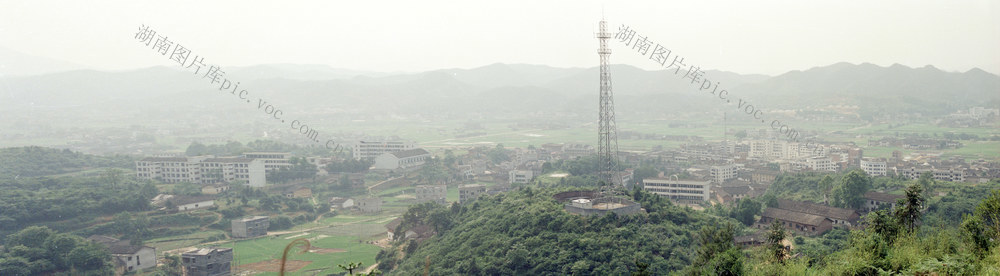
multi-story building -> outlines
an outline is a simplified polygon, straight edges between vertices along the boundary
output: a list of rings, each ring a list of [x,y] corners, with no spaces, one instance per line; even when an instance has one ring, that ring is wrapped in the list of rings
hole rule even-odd
[[[264,161],[256,159],[233,157],[227,158],[206,158],[199,163],[201,170],[202,184],[226,183],[235,181],[240,182],[252,187],[264,187],[266,179]]]
[[[220,276],[231,275],[231,264],[233,260],[233,248],[202,248],[182,253],[182,263],[184,270],[184,275],[193,276]]]
[[[962,182],[965,180],[964,169],[959,167],[957,168],[940,169],[928,168],[915,168],[917,167],[903,168],[895,167],[894,170],[897,175],[901,175],[910,179],[918,179],[924,172],[931,172],[934,179],[936,180],[943,181]]]
[[[256,216],[252,217],[233,220],[231,222],[233,238],[250,238],[267,235],[267,230],[269,226],[269,218],[266,216]]]
[[[528,183],[532,180],[533,176],[533,171],[529,170],[512,170],[508,172],[508,179],[510,183]]]
[[[643,189],[649,192],[665,196],[672,200],[684,202],[701,202],[708,201],[710,197],[710,181],[673,180],[665,178],[647,178],[642,180],[644,185]]]
[[[461,185],[459,188],[459,203],[464,203],[476,199],[487,191],[486,186],[481,184],[468,184],[466,185]]]
[[[737,164],[729,164],[725,165],[717,166],[712,166],[710,170],[711,175],[713,183],[722,183],[728,180],[737,178],[738,173],[741,165]]]
[[[226,183],[236,181],[255,187],[262,187],[266,184],[264,164],[262,160],[246,158],[217,158],[209,156],[199,156],[195,157],[148,157],[136,162],[136,176],[141,179],[156,180],[168,183],[188,182],[198,184],[211,184]]]
[[[242,157],[246,158],[262,160],[264,164],[265,171],[269,172],[277,170],[284,168],[291,168],[290,158],[291,154],[290,153],[274,152],[250,152],[242,154]]]
[[[367,141],[361,140],[352,145],[352,152],[353,158],[360,160],[371,160],[383,154],[413,149],[415,148],[415,143],[411,141],[395,140],[377,140]]]
[[[837,165],[828,157],[813,157],[805,160],[805,164],[807,168],[816,171],[837,171]]]
[[[435,202],[442,205],[446,204],[447,186],[445,185],[418,185],[415,190],[417,202],[425,202],[430,201]]]
[[[887,176],[887,163],[884,161],[879,161],[872,159],[862,159],[860,162],[861,169],[871,176]]]
[[[147,157],[136,162],[136,175],[139,179],[159,180],[165,183],[177,183],[182,182],[201,183],[201,168],[199,164],[201,159],[184,157]]]

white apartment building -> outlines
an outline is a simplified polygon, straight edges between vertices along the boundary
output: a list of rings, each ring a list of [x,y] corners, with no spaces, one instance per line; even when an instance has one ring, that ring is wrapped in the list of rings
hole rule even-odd
[[[508,179],[510,183],[528,183],[532,180],[533,176],[533,171],[529,170],[512,170],[508,173],[509,178]]]
[[[167,183],[189,182],[199,184],[207,184],[226,183],[237,181],[253,187],[262,187],[266,184],[264,164],[262,160],[243,158],[218,158],[207,156],[199,156],[195,157],[148,157],[136,162],[136,176],[141,179],[158,180]]]
[[[738,164],[729,164],[725,165],[717,166],[712,166],[710,170],[711,175],[713,183],[722,183],[728,180],[737,178],[738,173],[742,165]]]
[[[871,176],[887,176],[887,163],[884,161],[878,161],[871,159],[862,159],[860,162],[861,169]]]
[[[815,171],[837,171],[837,164],[833,163],[831,159],[827,157],[812,157],[814,158],[809,158],[805,160],[806,167]]]
[[[290,153],[275,152],[247,152],[242,155],[242,157],[246,158],[263,160],[265,171],[269,172],[277,170],[284,168],[291,168],[292,164],[289,162],[291,155]]]
[[[678,201],[697,202],[708,201],[710,197],[710,181],[673,180],[666,178],[648,178],[643,180],[644,185],[643,189],[649,192],[665,196],[672,200]]]
[[[416,148],[415,143],[411,141],[401,141],[403,140],[395,141],[382,140],[374,141],[365,141],[361,140],[352,145],[352,157],[359,160],[370,160],[384,154],[414,149]]]

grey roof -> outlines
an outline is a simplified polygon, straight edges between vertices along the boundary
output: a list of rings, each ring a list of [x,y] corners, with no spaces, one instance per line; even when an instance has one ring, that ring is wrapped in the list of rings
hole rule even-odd
[[[208,158],[202,161],[203,162],[207,162],[228,163],[247,163],[252,161],[255,160],[251,158],[231,157],[222,157],[220,158]]]
[[[867,192],[864,194],[864,198],[867,199],[882,202],[891,203],[895,203],[898,198],[904,198],[904,196],[878,192]]]
[[[185,157],[147,157],[142,159],[139,161],[156,162],[187,162],[189,158]]]
[[[100,235],[93,235],[87,238],[88,240],[105,245],[109,249],[109,253],[114,254],[134,254],[143,248],[148,246],[136,245],[131,245],[129,240],[121,240],[111,237]]]
[[[722,190],[731,195],[739,195],[746,194],[750,191],[750,187],[748,186],[730,186],[728,187],[721,187]]]
[[[201,248],[186,252],[182,253],[182,255],[187,256],[202,256],[209,255],[213,253],[220,252],[232,251],[232,248],[210,247],[208,248]]]
[[[762,217],[767,217],[780,220],[793,222],[806,225],[819,226],[826,218],[820,216],[799,212],[792,211],[769,207],[764,210]]]
[[[786,210],[811,214],[828,218],[847,221],[852,221],[856,220],[860,217],[855,210],[833,207],[813,203],[783,199],[778,199],[778,208]]]
[[[173,202],[175,206],[183,205],[188,204],[207,201],[214,201],[215,197],[213,196],[176,196],[168,200]]]
[[[429,152],[421,148],[415,148],[417,149],[412,149],[408,150],[395,152],[391,153],[393,155],[398,158],[404,158],[422,155],[429,155]]]

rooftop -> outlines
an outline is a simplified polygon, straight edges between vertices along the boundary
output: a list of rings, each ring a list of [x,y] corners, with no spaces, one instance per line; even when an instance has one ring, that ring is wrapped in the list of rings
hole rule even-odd
[[[833,207],[813,203],[783,199],[778,199],[778,208],[792,211],[799,212],[830,218],[847,221],[857,219],[859,216],[855,210]]]
[[[391,153],[393,155],[398,158],[404,158],[423,155],[429,155],[430,153],[425,150],[421,148],[415,148],[417,149],[413,149],[402,151]]]
[[[820,216],[799,212],[792,211],[769,207],[764,210],[762,217],[766,217],[788,221],[806,225],[819,226],[826,218]]]

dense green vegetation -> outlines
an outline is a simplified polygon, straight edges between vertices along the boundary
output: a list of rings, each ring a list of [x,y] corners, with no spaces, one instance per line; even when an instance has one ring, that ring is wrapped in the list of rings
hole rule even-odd
[[[405,216],[400,230],[419,224],[431,225],[437,232],[437,236],[420,244],[401,242],[404,251],[411,252],[401,259],[393,275],[416,275],[423,271],[426,257],[430,260],[430,270],[433,275],[511,275],[584,274],[607,275],[627,273],[637,268],[637,262],[641,262],[651,271],[676,271],[688,266],[695,257],[696,234],[702,226],[724,223],[739,224],[731,219],[716,217],[672,204],[663,198],[640,191],[632,196],[649,212],[632,215],[579,216],[564,212],[563,205],[550,197],[558,191],[527,189],[493,196],[485,196],[470,204],[446,207],[429,204],[412,207]],[[394,263],[399,254],[389,251],[378,254],[381,262]],[[392,266],[382,265],[383,270]]]
[[[0,275],[41,275],[57,272],[61,272],[67,275],[112,275],[113,273],[110,255],[104,246],[85,240],[78,236],[54,231],[45,227],[31,226],[7,237],[4,250],[0,252]]]
[[[149,202],[159,191],[152,183],[102,177],[37,177],[33,178],[0,179],[0,213],[0,235],[16,231],[33,224],[45,224],[58,231],[72,231],[101,215],[111,215],[126,211],[136,212],[151,210]]]
[[[82,171],[87,169],[107,167],[128,168],[134,168],[132,157],[118,155],[109,157],[89,155],[71,151],[67,149],[57,149],[32,146],[28,147],[0,148],[0,179],[41,176],[51,175]]]
[[[782,176],[775,185],[786,190],[775,190],[761,198],[740,200],[734,206],[714,206],[703,212],[675,206],[658,196],[635,190],[632,195],[650,213],[624,216],[613,215],[582,217],[567,213],[549,196],[564,189],[525,189],[500,195],[484,197],[470,204],[445,207],[433,204],[414,205],[406,212],[396,234],[423,224],[432,227],[438,235],[424,241],[398,240],[393,248],[378,253],[379,268],[394,275],[420,274],[426,269],[432,275],[472,274],[572,275],[606,275],[611,274],[658,275],[667,273],[685,275],[989,275],[1000,273],[1000,198],[1000,181],[975,185],[934,181],[930,179],[906,180],[887,178],[874,179],[860,172],[841,174],[803,174]],[[865,217],[864,228],[852,230],[835,229],[812,238],[774,226],[760,234],[765,240],[765,246],[740,248],[732,244],[733,236],[749,233],[741,224],[753,222],[759,211],[777,196],[800,199],[822,199],[823,195],[839,193],[843,204],[849,204],[849,196],[875,187],[897,189],[905,196],[895,209],[881,209]],[[941,196],[925,192],[929,188],[945,193]],[[792,242],[791,251],[784,247]]]

